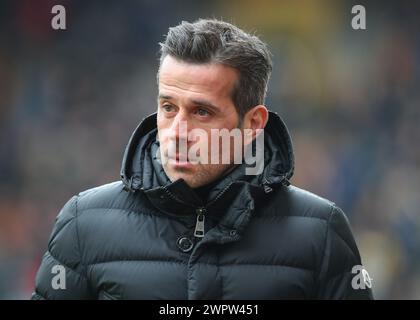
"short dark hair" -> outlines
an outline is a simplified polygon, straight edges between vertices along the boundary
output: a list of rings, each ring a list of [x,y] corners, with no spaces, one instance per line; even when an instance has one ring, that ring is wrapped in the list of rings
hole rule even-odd
[[[229,23],[214,19],[200,19],[192,23],[184,21],[180,24],[169,29],[164,42],[160,43],[160,65],[164,58],[168,55],[185,62],[196,63],[219,63],[236,69],[239,73],[239,80],[236,84],[232,93],[232,99],[241,121],[246,112],[256,105],[264,104],[269,79],[272,69],[271,55],[266,44],[256,36],[252,35]]]

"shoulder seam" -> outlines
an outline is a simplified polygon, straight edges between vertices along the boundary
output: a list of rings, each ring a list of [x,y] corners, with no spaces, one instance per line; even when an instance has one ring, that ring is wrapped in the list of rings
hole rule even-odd
[[[322,270],[324,266],[324,262],[326,258],[328,241],[328,235],[330,231],[330,226],[332,218],[334,214],[334,207],[335,207],[332,203],[330,206],[330,211],[329,216],[327,220],[327,225],[325,235],[323,250],[322,256],[319,268],[318,269],[318,280],[320,285],[322,278],[321,280],[323,270]],[[328,264],[330,263],[327,263],[327,267],[326,270],[328,270]]]
[[[337,236],[339,238],[343,241],[352,254],[356,259],[357,261],[358,257],[357,252],[355,252],[348,242],[348,241],[341,236],[333,227],[332,230]],[[336,213],[338,210],[338,208],[335,204],[333,208],[334,213]]]
[[[49,250],[48,251],[49,255],[61,265],[68,269],[72,271],[81,277],[86,279],[85,275],[84,275],[78,271],[74,268],[70,267],[67,263],[64,263],[60,260]]]
[[[263,215],[255,216],[256,219],[263,220],[275,219],[292,218],[313,219],[320,220],[325,222],[329,222],[328,221],[329,218],[313,216],[294,215],[289,214],[287,215]]]
[[[79,230],[78,217],[78,205],[79,195],[76,195],[75,208],[75,227],[76,231],[77,245],[80,258],[80,263],[82,267],[82,271],[83,275],[82,275],[86,280],[87,278],[86,271],[86,267],[84,263],[83,262],[83,257],[80,242]]]

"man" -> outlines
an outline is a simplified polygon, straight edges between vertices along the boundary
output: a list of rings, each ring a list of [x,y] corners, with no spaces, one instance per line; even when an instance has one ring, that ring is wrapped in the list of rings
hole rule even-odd
[[[334,203],[291,185],[289,181],[295,167],[291,141],[287,128],[279,116],[268,111],[264,104],[272,64],[269,51],[262,41],[225,22],[201,19],[193,23],[184,22],[170,29],[162,46],[158,82],[159,91],[157,112],[143,120],[134,132],[125,151],[121,172],[122,180],[83,192],[71,199],[59,214],[38,274],[33,299],[322,299],[372,299],[370,278],[361,266],[361,260],[346,217]],[[258,139],[263,136],[263,157],[256,158],[262,165],[260,172],[248,175],[245,150],[258,150]],[[221,139],[211,135],[214,129],[240,130],[244,148],[229,144],[225,148]],[[217,149],[219,154],[212,158],[220,160],[223,154],[229,154],[228,161],[192,161],[194,153],[199,160],[213,156]],[[202,132],[210,139],[198,138],[192,133]],[[243,163],[234,160],[239,151]]]

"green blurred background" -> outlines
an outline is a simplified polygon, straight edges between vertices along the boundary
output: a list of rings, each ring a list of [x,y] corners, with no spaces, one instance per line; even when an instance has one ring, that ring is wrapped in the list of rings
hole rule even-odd
[[[336,202],[348,214],[363,260],[373,279],[375,297],[389,299],[420,299],[420,130],[418,125],[420,120],[420,6],[418,1],[309,1],[248,0],[244,1],[102,1],[2,0],[0,7],[0,299],[27,299],[32,292],[35,275],[58,211],[73,194],[91,187],[119,179],[119,168],[125,146],[132,131],[141,119],[155,110],[159,42],[168,29],[184,20],[192,21],[202,17],[222,18],[258,35],[268,43],[274,56],[274,69],[270,83],[267,105],[283,117],[291,131],[296,154],[296,173],[291,182]],[[51,28],[51,7],[57,3],[67,8],[67,31],[56,31]],[[367,30],[353,30],[351,8],[357,4],[365,5],[367,13]]]

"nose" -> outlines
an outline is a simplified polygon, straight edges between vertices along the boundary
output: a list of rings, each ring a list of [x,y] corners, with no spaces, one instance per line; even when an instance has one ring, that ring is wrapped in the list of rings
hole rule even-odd
[[[187,141],[188,137],[188,123],[186,115],[181,111],[175,116],[175,117],[171,125],[170,130],[170,138],[173,140],[180,141],[178,140],[183,140]]]

